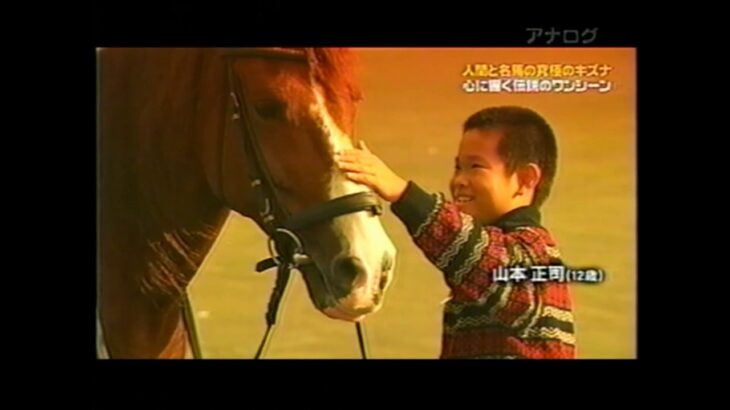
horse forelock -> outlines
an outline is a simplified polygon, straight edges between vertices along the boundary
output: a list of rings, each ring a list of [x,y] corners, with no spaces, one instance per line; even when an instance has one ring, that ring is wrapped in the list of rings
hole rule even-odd
[[[305,50],[311,67],[313,79],[324,89],[326,98],[332,102],[339,104],[348,104],[358,101],[363,97],[357,81],[355,73],[355,69],[357,62],[355,55],[350,49],[344,48],[307,48]]]

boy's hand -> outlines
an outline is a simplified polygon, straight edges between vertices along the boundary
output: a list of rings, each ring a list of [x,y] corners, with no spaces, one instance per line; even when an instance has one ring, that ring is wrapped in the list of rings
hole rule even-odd
[[[370,152],[362,140],[360,143],[360,150],[355,149],[342,151],[335,154],[335,161],[337,165],[341,170],[345,171],[345,175],[352,181],[366,185],[387,201],[394,202],[400,199],[407,186],[407,182],[401,178],[388,167],[376,156]]]

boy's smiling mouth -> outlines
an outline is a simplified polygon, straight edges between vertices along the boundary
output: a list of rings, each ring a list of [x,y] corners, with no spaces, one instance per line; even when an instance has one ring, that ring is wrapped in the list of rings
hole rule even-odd
[[[455,198],[455,202],[460,204],[467,203],[473,200],[474,198],[473,196],[463,195],[457,195]]]

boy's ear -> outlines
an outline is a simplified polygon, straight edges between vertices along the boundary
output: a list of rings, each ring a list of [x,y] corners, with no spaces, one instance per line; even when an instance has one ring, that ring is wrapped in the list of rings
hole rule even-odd
[[[516,172],[518,180],[518,189],[515,195],[525,195],[529,192],[534,192],[535,189],[540,181],[542,173],[540,167],[534,163],[530,163],[526,165],[518,168]]]

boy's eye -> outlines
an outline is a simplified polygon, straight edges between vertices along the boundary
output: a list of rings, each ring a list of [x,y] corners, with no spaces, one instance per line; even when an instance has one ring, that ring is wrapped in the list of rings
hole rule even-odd
[[[485,168],[482,165],[478,164],[472,164],[472,166],[470,167],[475,168]]]

